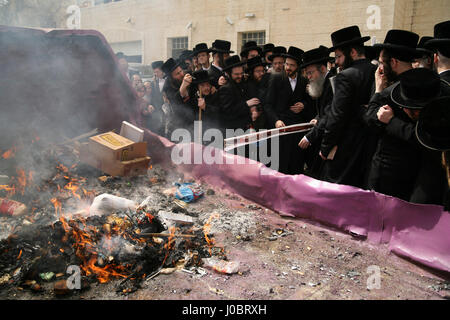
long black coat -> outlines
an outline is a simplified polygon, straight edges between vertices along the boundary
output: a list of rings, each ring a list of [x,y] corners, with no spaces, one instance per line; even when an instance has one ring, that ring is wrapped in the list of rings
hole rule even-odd
[[[318,179],[322,179],[324,162],[319,154],[322,138],[326,125],[327,117],[330,110],[333,97],[333,92],[330,80],[331,77],[335,76],[335,72],[331,71],[326,74],[322,95],[315,100],[313,100],[317,113],[316,117],[317,123],[310,132],[308,132],[305,136],[311,144],[307,150],[308,154],[307,165],[308,163],[308,169],[306,173],[311,176]]]
[[[244,82],[238,84],[231,80],[228,80],[227,84],[220,87],[219,91],[219,95],[221,110],[222,127],[228,129],[234,129],[232,130],[240,129],[247,130],[251,121],[251,116],[250,109],[246,102],[249,99],[248,94],[248,85]]]
[[[414,186],[410,200],[410,202],[416,203],[444,205],[445,198],[449,188],[445,170],[442,164],[442,152],[422,148],[421,153],[421,163]]]
[[[379,137],[377,146],[371,165],[368,183],[369,188],[381,193],[397,197],[408,201],[410,197],[417,175],[420,165],[420,146],[415,135],[415,122],[409,118],[403,110],[390,99],[393,86],[391,86],[379,93],[375,94],[369,104],[367,115],[369,125],[378,132]],[[380,122],[377,117],[377,111],[384,105],[389,105],[393,110],[394,116],[387,125]]]
[[[322,140],[320,151],[326,158],[335,146],[338,146],[333,160],[327,160],[324,166],[324,179],[331,182],[362,187],[364,183],[364,173],[365,167],[364,163],[365,145],[368,135],[368,127],[362,122],[363,115],[366,110],[364,105],[367,105],[370,99],[376,67],[367,60],[364,59],[353,62],[351,66],[340,73],[335,78],[335,90],[334,95]]]
[[[315,109],[309,96],[306,91],[307,80],[299,75],[294,92],[288,78],[285,73],[273,73],[270,78],[264,108],[268,121],[269,127],[275,127],[276,121],[281,120],[288,126],[294,124],[308,122],[315,116]],[[301,149],[298,145],[305,133],[298,133],[296,134],[291,134],[280,137],[279,142],[279,172],[287,174],[299,174],[303,173],[306,155],[306,151]],[[294,113],[289,108],[298,102],[304,103],[304,109],[299,113]],[[271,143],[277,142],[272,138]]]
[[[271,74],[268,85],[268,89],[264,107],[271,128],[274,128],[276,121],[281,120],[288,126],[293,124],[307,122],[314,118],[316,112],[312,104],[312,100],[309,96],[306,91],[307,80],[300,76],[298,76],[297,83],[294,91],[293,92],[287,75],[284,72]],[[305,107],[303,111],[299,113],[294,113],[289,108],[298,102],[302,102]]]
[[[205,110],[202,110],[202,130],[204,134],[208,129],[217,129],[223,131],[221,124],[221,107],[219,93],[215,91],[215,93],[203,97],[205,100],[206,106]],[[199,119],[198,94],[196,93],[193,99],[190,100],[190,103],[195,113],[195,119],[197,120]],[[205,140],[205,144],[209,144],[209,142]]]
[[[265,104],[268,87],[270,76],[267,72],[259,82],[257,82],[249,77],[247,84],[248,84],[248,98],[258,98],[261,103],[258,107],[258,111],[262,113],[256,120],[252,122],[252,126],[255,130],[266,129],[270,126],[267,122],[267,118],[263,106]]]
[[[182,128],[186,129],[193,133],[193,128],[195,117],[195,113],[194,109],[190,103],[190,99],[192,99],[194,95],[192,92],[187,99],[183,99],[180,94],[179,89],[169,78],[167,78],[164,85],[163,91],[166,95],[169,101],[171,107],[172,113],[169,117],[169,138],[171,133],[174,129]]]

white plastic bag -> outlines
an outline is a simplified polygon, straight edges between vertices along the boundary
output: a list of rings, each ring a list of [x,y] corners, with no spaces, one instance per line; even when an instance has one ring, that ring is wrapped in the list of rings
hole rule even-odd
[[[90,215],[99,215],[110,214],[116,211],[129,209],[134,211],[138,205],[134,201],[109,194],[102,194],[96,197],[95,197],[93,202],[90,208]]]

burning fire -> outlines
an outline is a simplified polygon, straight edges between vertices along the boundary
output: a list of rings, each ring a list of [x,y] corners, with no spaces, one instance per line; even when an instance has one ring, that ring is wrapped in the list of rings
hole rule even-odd
[[[9,159],[15,156],[16,150],[16,148],[14,147],[6,151],[2,154],[2,158],[5,159]]]
[[[208,220],[204,225],[203,227],[203,231],[205,238],[206,241],[209,248],[209,252],[211,255],[211,251],[215,244],[215,239],[213,238],[209,238],[209,234],[211,229],[211,223],[213,219],[217,219],[221,216],[217,213],[216,213],[212,215],[211,215]]]

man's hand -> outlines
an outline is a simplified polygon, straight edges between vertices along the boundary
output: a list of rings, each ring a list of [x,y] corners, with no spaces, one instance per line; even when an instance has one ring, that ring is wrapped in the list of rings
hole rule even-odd
[[[387,105],[384,105],[379,109],[377,113],[377,117],[379,121],[385,124],[388,124],[394,116],[393,111],[391,107]]]
[[[300,144],[298,144],[301,149],[307,149],[310,145],[310,143],[306,137],[303,137],[299,143]]]
[[[387,79],[383,72],[381,70],[379,65],[375,73],[375,79],[376,89],[376,93],[379,93],[384,90],[387,86]]]
[[[152,113],[155,109],[152,105],[150,105],[146,106],[142,111],[143,116],[144,115],[148,115]]]
[[[317,119],[313,119],[309,122],[315,126],[317,125],[318,120]]]
[[[304,108],[304,104],[300,102],[297,102],[296,104],[290,107],[290,110],[295,113],[300,113]]]
[[[206,108],[206,103],[204,98],[198,98],[198,106],[201,110],[205,110]]]
[[[225,85],[227,83],[227,79],[223,76],[221,76],[218,80],[218,85],[221,86]]]
[[[192,82],[192,77],[190,74],[186,74],[183,79],[182,83],[179,90],[180,92],[181,97],[184,98],[188,96],[189,94],[187,89],[190,85]]]
[[[251,99],[246,102],[249,107],[255,106],[260,104],[260,100],[257,98],[253,98]]]
[[[327,159],[322,153],[320,150],[319,155],[322,159],[322,160],[326,161]]]
[[[275,127],[278,128],[284,127],[286,126],[284,122],[280,120],[278,120],[277,122],[276,120]]]

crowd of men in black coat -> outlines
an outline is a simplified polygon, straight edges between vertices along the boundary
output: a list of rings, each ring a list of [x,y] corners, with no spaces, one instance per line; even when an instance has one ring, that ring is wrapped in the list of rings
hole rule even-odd
[[[450,20],[435,25],[433,37],[421,37],[413,32],[402,30],[391,30],[387,32],[384,42],[373,46],[363,46],[371,37],[362,37],[358,26],[343,28],[331,34],[332,48],[322,46],[306,52],[294,46],[288,48],[267,44],[260,48],[253,40],[244,44],[240,56],[232,54],[230,41],[216,40],[210,48],[204,43],[197,44],[193,50],[183,52],[178,60],[157,61],[152,64],[156,79],[151,83],[150,111],[144,108],[151,120],[152,113],[164,115],[162,119],[149,124],[150,129],[169,138],[175,129],[184,128],[192,132],[194,121],[202,119],[204,131],[210,128],[241,130],[246,131],[279,128],[295,124],[309,122],[315,125],[310,131],[282,136],[279,141],[279,171],[286,174],[306,174],[320,180],[372,190],[415,203],[434,204],[449,206],[450,157]]]

